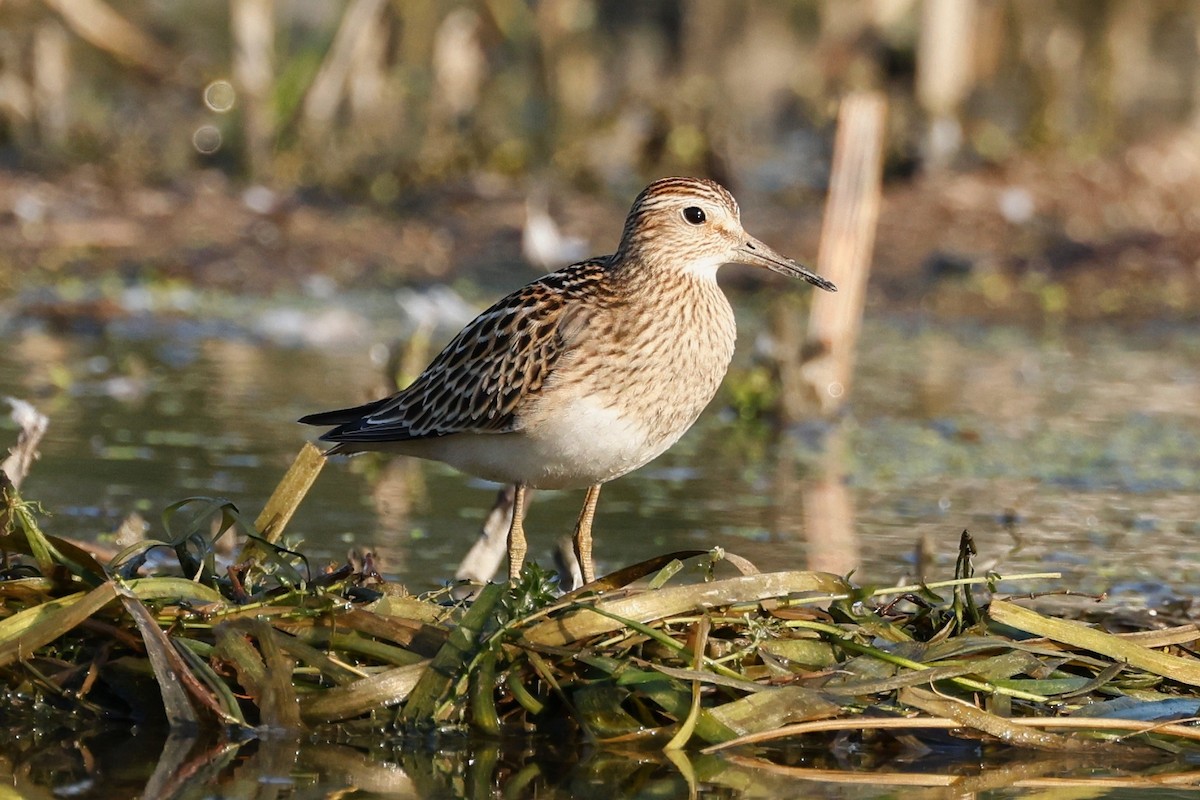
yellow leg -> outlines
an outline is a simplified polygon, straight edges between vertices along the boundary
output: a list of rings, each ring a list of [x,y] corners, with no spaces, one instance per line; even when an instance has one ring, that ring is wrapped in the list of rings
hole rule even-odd
[[[582,573],[584,583],[588,584],[595,580],[594,566],[592,560],[592,543],[591,528],[602,484],[597,484],[589,487],[577,524],[574,535],[574,551]]]
[[[508,537],[509,581],[515,581],[519,578],[527,551],[527,546],[523,528],[523,518],[525,510],[525,498],[526,488],[525,484],[517,483],[515,488],[512,511],[512,519]]]

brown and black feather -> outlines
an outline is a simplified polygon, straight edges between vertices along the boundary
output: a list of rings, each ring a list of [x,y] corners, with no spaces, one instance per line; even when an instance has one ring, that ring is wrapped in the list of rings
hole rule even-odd
[[[547,275],[506,296],[478,316],[449,343],[411,385],[392,396],[360,406],[312,414],[299,419],[300,423],[337,426],[321,436],[321,440],[351,445],[406,441],[464,433],[506,433],[521,429],[518,409],[523,401],[539,393],[553,375],[561,357],[569,351],[578,332],[577,314],[563,314],[563,306],[583,298],[602,299],[606,293],[595,290],[602,283],[612,257],[608,256],[577,263]]]

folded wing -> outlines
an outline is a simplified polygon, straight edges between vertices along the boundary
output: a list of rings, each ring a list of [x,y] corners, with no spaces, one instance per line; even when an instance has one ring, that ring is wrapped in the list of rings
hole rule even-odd
[[[460,332],[410,386],[392,396],[360,406],[312,414],[299,420],[304,424],[337,426],[319,438],[341,444],[332,451],[357,449],[353,445],[372,445],[465,433],[503,433],[521,429],[520,409],[523,402],[540,391],[571,344],[575,325],[563,325],[569,318],[578,319],[569,306],[582,286],[602,279],[605,258],[573,265],[532,283],[495,303]]]

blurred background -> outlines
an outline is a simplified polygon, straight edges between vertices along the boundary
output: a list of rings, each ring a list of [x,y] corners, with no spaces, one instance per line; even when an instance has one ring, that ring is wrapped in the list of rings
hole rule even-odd
[[[1095,590],[1190,592],[1200,554],[1200,164],[1200,5],[1182,0],[956,0],[634,1],[236,0],[190,4],[149,0],[3,0],[0,24],[0,391],[35,402],[52,424],[25,491],[51,509],[50,532],[103,540],[124,523],[155,533],[160,509],[187,494],[223,495],[256,510],[306,435],[290,421],[306,412],[365,400],[408,378],[477,310],[545,270],[614,248],[628,204],[649,179],[673,173],[712,176],[739,196],[747,230],[801,261],[815,262],[839,105],[850,92],[875,91],[887,99],[883,194],[853,392],[834,425],[819,414],[782,413],[778,375],[788,319],[803,318],[809,292],[731,268],[723,278],[743,319],[738,362],[714,408],[672,454],[608,489],[596,523],[602,569],[677,547],[725,546],[773,567],[802,562],[890,581],[920,571],[924,557],[951,564],[960,530],[971,527],[999,569],[1054,566],[1084,574]],[[400,576],[450,577],[496,491],[432,465],[359,459],[327,470],[294,525],[318,553],[340,559],[349,546],[376,548]],[[544,492],[530,515],[531,535],[569,532],[578,498]],[[842,491],[843,539],[813,535],[823,500],[804,491],[831,485]]]
[[[0,8],[0,155],[3,159],[3,282],[10,289],[32,271],[62,275],[119,267],[127,278],[177,277],[242,290],[267,291],[312,273],[397,284],[521,259],[518,233],[528,202],[538,214],[553,200],[570,235],[609,249],[628,201],[651,177],[701,173],[727,184],[800,254],[813,252],[839,99],[852,89],[878,89],[889,101],[886,171],[889,188],[875,264],[878,291],[909,295],[940,276],[974,277],[990,306],[1036,287],[1051,312],[1066,300],[1041,283],[1080,288],[1072,314],[1188,313],[1197,303],[1200,61],[1200,10],[1188,2],[985,0],[863,0],[859,2],[624,2],[493,0],[489,2],[258,0],[204,3],[7,0]],[[269,272],[235,263],[245,247],[272,254]],[[1103,286],[1072,273],[1105,264]],[[1032,271],[1030,282],[1001,280]]]

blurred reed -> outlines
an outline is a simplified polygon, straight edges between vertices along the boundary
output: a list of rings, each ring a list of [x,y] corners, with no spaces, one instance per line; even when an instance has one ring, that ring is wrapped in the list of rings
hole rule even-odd
[[[117,7],[100,0],[13,0],[0,6],[0,139],[22,159],[52,152],[60,165],[108,160],[132,179],[212,165],[280,185],[327,185],[391,203],[402,187],[466,175],[518,176],[549,171],[581,183],[626,191],[650,173],[691,172],[774,192],[821,191],[826,158],[812,133],[831,124],[838,97],[857,89],[882,91],[893,109],[887,151],[891,160],[947,165],[963,158],[1001,159],[1019,149],[1050,146],[1094,151],[1164,124],[1188,124],[1196,114],[1200,66],[1195,40],[1200,8],[1180,0],[1151,4],[1123,0],[1097,5],[1066,2],[894,0],[850,4],[821,0],[782,3],[596,2],[592,0],[481,0],[449,6],[428,0],[352,0],[339,4],[237,0],[200,6],[132,0]],[[214,81],[230,81],[238,97],[234,113],[215,119],[203,103],[203,89]]]

